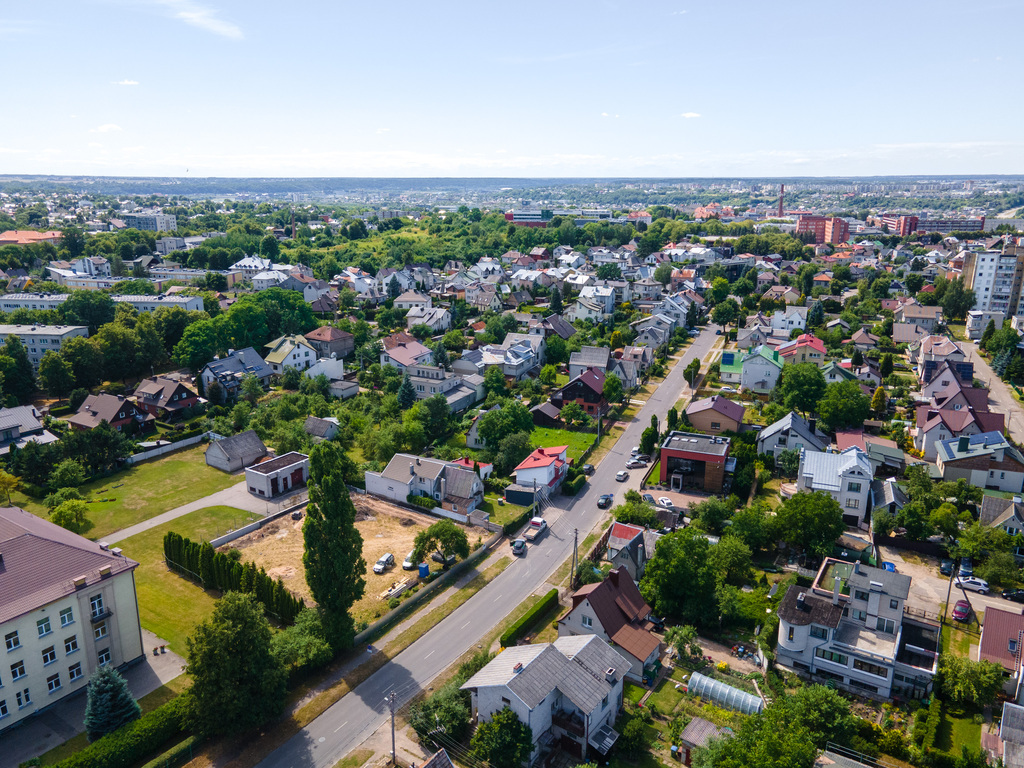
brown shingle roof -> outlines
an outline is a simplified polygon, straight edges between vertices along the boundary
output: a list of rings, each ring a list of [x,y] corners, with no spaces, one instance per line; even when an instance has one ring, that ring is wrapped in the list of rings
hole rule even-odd
[[[611,571],[603,582],[583,587],[573,595],[573,609],[585,600],[589,601],[602,627],[612,642],[640,661],[645,661],[660,645],[659,639],[642,627],[641,623],[650,613],[650,608],[643,599],[636,585],[624,569],[619,568]]]
[[[321,326],[303,336],[308,340],[312,340],[326,342],[331,342],[341,340],[347,338],[355,338],[349,333],[341,330],[332,326]]]
[[[777,613],[780,619],[797,626],[806,626],[812,623],[827,627],[837,628],[843,613],[845,604],[833,605],[831,600],[816,596],[807,589],[796,585],[791,585],[778,608]],[[805,595],[802,602],[798,599],[801,594]]]

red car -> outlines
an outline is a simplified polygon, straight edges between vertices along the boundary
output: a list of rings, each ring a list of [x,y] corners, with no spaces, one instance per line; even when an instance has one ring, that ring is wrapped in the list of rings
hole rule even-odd
[[[955,605],[952,612],[952,616],[954,620],[964,622],[968,620],[971,610],[970,604],[965,600],[958,600]]]

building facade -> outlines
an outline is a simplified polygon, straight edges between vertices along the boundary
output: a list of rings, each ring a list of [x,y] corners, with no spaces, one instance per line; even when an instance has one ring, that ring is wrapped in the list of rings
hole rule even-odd
[[[2,324],[0,328],[0,343],[4,342],[9,336],[18,336],[25,348],[29,359],[36,370],[47,351],[59,352],[63,344],[73,337],[80,337],[87,338],[89,335],[87,326],[58,325],[54,326],[40,325],[16,325]]]

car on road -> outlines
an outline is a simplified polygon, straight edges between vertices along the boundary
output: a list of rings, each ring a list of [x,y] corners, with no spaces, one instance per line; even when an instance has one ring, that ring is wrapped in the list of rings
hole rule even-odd
[[[512,553],[517,556],[525,554],[527,549],[526,539],[518,538],[512,542],[511,547]]]
[[[967,600],[958,600],[955,605],[952,612],[952,616],[954,620],[963,622],[967,621],[971,613],[971,607]]]
[[[738,393],[737,389],[730,386],[723,386],[721,390],[724,393]]]
[[[595,471],[595,467],[591,464],[584,464],[582,468],[583,473],[587,475],[593,475]]]
[[[674,503],[670,498],[666,497],[659,497],[657,503],[661,506],[667,508],[674,508]]]
[[[716,329],[715,334],[718,335],[722,335],[722,330],[720,329]]]
[[[989,585],[987,581],[976,577],[959,575],[955,578],[955,583],[957,587],[963,590],[968,590],[977,592],[985,596],[989,591]]]
[[[627,469],[636,469],[645,467],[647,463],[634,458],[627,461],[625,465]]]
[[[395,559],[393,554],[389,553],[386,553],[380,557],[373,567],[374,574],[382,574],[395,565]]]
[[[604,509],[610,507],[612,503],[613,499],[613,495],[609,494],[604,494],[599,497],[597,504],[598,508]]]
[[[651,504],[656,504],[655,498],[652,494],[646,493],[642,495],[642,501]]]
[[[616,481],[621,482],[625,482],[629,477],[629,473],[624,470],[620,470],[622,471],[617,472],[615,477]]]
[[[944,576],[948,576],[952,574],[953,564],[953,560],[946,558],[941,560],[939,568],[940,574]]]
[[[403,570],[413,570],[417,568],[417,564],[413,558],[414,556],[415,550],[411,550],[408,554],[404,560],[402,566]]]
[[[1024,589],[1011,589],[1002,591],[1001,596],[1005,599],[1019,603],[1024,603]]]

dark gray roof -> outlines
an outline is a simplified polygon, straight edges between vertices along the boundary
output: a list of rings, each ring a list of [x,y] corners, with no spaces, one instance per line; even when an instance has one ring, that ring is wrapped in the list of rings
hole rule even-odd
[[[689,433],[674,431],[669,434],[662,443],[662,448],[721,456],[727,454],[730,444],[730,439],[726,437],[714,436],[695,433]]]
[[[589,367],[597,367],[604,371],[607,368],[610,355],[610,349],[602,347],[584,346],[577,352],[573,352],[570,359],[570,365],[583,365]]]
[[[413,475],[428,478],[432,480],[437,478],[445,468],[445,462],[424,458],[409,454],[396,454],[381,474],[389,479],[406,484]]]
[[[830,441],[821,431],[816,429],[812,430],[809,422],[797,414],[790,412],[785,416],[767,427],[758,434],[758,442],[773,437],[787,429],[796,432],[810,442],[812,447],[822,452],[829,447]]]
[[[793,584],[788,589],[776,612],[780,619],[797,626],[806,626],[812,624],[834,628],[838,627],[845,606],[843,602],[838,605],[833,605],[832,600],[817,596],[808,589]],[[803,594],[803,600],[798,599]]]
[[[889,482],[879,479],[874,479],[871,484],[871,489],[872,507],[878,507],[887,506],[896,503],[900,509],[909,502],[909,499],[896,482]]]
[[[303,463],[308,463],[309,456],[296,452],[290,452],[283,455],[255,465],[248,469],[258,474],[267,475],[276,471]]]
[[[262,455],[266,453],[266,448],[262,441],[254,430],[248,430],[239,434],[220,440],[215,444],[231,459],[241,459],[255,453]]]
[[[882,593],[901,598],[905,600],[909,594],[912,578],[909,576],[854,562],[854,570],[850,573],[847,582],[851,587],[859,587],[866,590],[870,590],[872,583],[881,584]]]
[[[313,416],[308,416],[303,425],[304,431],[314,437],[325,437],[332,429],[339,426],[333,422]]]
[[[1002,719],[999,734],[1001,740],[1018,744],[1024,744],[1024,706],[1008,702],[1003,705]]]
[[[479,483],[479,478],[473,471],[449,465],[445,467],[444,475],[445,479],[445,491],[448,496],[465,499],[469,499],[474,496],[473,489],[474,484]]]
[[[22,434],[34,431],[40,431],[44,428],[38,417],[38,411],[30,405],[0,409],[0,429],[10,429],[17,426]]]
[[[1013,498],[1009,499],[986,495],[983,498],[980,513],[980,522],[984,525],[991,525],[997,522],[1001,523],[1013,516],[1024,521],[1024,503]],[[1020,495],[1016,499],[1021,499]]]
[[[273,372],[263,359],[252,347],[236,350],[230,355],[218,360],[211,361],[205,368],[218,378],[232,377],[238,375],[252,374],[262,379],[271,376]]]

